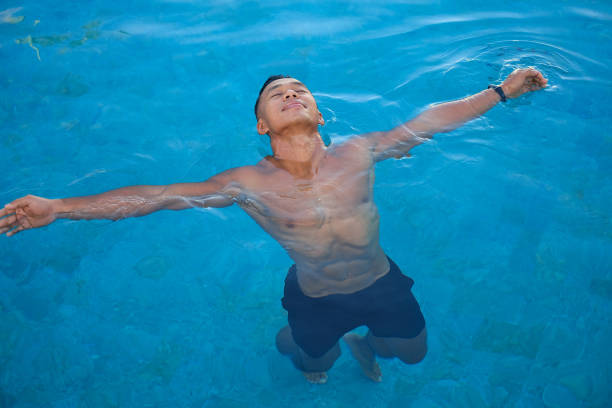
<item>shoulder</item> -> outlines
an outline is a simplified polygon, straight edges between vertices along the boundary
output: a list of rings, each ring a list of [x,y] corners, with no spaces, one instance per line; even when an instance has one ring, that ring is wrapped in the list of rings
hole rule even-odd
[[[225,183],[233,183],[248,188],[264,183],[272,177],[276,176],[279,170],[265,159],[263,159],[255,165],[242,166],[229,169],[219,174],[215,177],[223,178]]]
[[[353,162],[357,161],[370,163],[373,158],[373,151],[371,143],[367,138],[366,135],[357,135],[359,136],[354,136],[340,143],[330,145],[328,149],[329,153],[341,159],[347,159]]]
[[[211,181],[213,178],[214,180],[227,183],[232,182],[241,184],[259,175],[260,170],[258,169],[259,165],[250,165],[246,166],[242,166],[228,169],[211,177]]]
[[[371,152],[371,141],[367,137],[367,135],[357,135],[351,137],[348,139],[337,144],[333,144],[329,147],[332,151],[340,153],[349,153],[353,154],[358,153],[366,153]]]

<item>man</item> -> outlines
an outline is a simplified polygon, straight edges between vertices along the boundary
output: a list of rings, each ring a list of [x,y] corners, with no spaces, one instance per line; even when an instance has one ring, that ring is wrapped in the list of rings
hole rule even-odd
[[[417,363],[423,359],[427,350],[425,321],[418,305],[410,290],[413,283],[382,250],[379,243],[379,216],[373,200],[374,164],[385,159],[407,155],[410,149],[440,132],[446,132],[484,113],[503,100],[546,87],[547,80],[534,68],[514,70],[501,84],[464,99],[436,105],[409,121],[389,131],[360,135],[338,145],[325,146],[318,131],[324,120],[311,93],[304,84],[291,77],[273,76],[264,83],[255,106],[258,132],[269,136],[273,154],[253,166],[238,167],[218,174],[203,182],[174,184],[165,186],[130,186],[91,196],[60,199],[49,199],[28,195],[6,205],[0,212],[0,234],[11,236],[23,230],[47,225],[58,218],[81,219],[118,219],[141,216],[163,209],[179,210],[195,207],[225,207],[236,203],[283,246],[295,263],[286,277],[283,306],[288,312],[289,324],[277,334],[277,349],[289,357],[311,382],[324,383],[328,371],[340,354],[339,339],[343,337],[365,374],[374,381],[381,381],[381,375],[375,356],[387,358],[396,357],[407,363]],[[370,329],[365,337],[349,332],[362,324]]]

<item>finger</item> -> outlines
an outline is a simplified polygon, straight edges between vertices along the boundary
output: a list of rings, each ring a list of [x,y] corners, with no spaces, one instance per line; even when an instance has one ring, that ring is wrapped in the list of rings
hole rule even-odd
[[[7,205],[6,205],[1,209],[0,210],[0,218],[8,215],[12,213],[14,211],[10,208],[7,208]]]
[[[17,199],[6,205],[14,208],[19,207],[24,205],[28,203],[29,199],[28,195]]]
[[[19,226],[18,227],[10,231],[6,234],[8,238],[20,232],[26,228],[23,228],[25,227]]]
[[[517,69],[512,73],[516,73],[516,74],[526,78],[532,74],[532,68],[521,68]]]
[[[17,217],[18,223],[26,228],[32,228],[32,225],[28,217],[24,216],[18,214]]]
[[[539,89],[540,87],[540,83],[532,80],[527,82],[527,88],[528,86],[530,90]]]
[[[547,85],[548,80],[544,77],[542,73],[536,70],[535,81],[543,87]]]
[[[524,78],[532,78],[536,77],[539,73],[539,71],[532,67],[528,67],[528,68],[521,69],[521,73],[523,74]]]
[[[18,198],[5,206],[7,207],[14,210],[21,207],[26,207],[31,204],[33,196],[29,195]]]
[[[8,230],[12,228],[17,225],[17,219],[16,215],[11,215],[0,220],[0,229],[6,229]]]
[[[526,86],[528,90],[532,91],[541,89],[546,86],[546,81],[538,72],[539,76],[535,76],[530,78],[527,78],[524,85]]]
[[[530,79],[535,82],[542,84],[546,82],[546,80],[543,76],[539,71],[535,71]]]
[[[4,228],[1,228],[0,231],[0,235],[6,233],[15,227],[17,225],[12,225],[12,226]],[[7,235],[8,237],[8,234]]]
[[[531,90],[534,91],[540,90],[544,88],[544,85],[537,83],[532,85]]]
[[[6,204],[2,210],[0,210],[0,217],[11,213],[14,213],[16,209],[25,204],[25,197],[21,198],[13,201],[13,202]]]

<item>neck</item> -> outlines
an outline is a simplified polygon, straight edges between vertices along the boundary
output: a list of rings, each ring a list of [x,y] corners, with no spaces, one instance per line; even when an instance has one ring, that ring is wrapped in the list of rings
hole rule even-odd
[[[325,146],[318,132],[306,133],[296,134],[289,136],[286,135],[282,137],[278,136],[270,135],[270,142],[274,154],[271,160],[276,166],[284,169],[296,177],[311,177],[316,173],[319,163],[325,152]]]

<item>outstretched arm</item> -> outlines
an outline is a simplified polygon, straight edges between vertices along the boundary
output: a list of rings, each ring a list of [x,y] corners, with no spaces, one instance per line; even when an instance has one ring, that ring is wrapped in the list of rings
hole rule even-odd
[[[501,99],[500,95],[493,89],[488,89],[474,95],[459,100],[438,104],[423,112],[413,119],[389,131],[383,132],[376,132],[365,135],[363,139],[374,153],[377,162],[391,157],[400,157],[406,155],[411,148],[424,142],[435,134],[452,131],[466,122],[482,115],[498,103]],[[508,99],[516,98],[527,92],[539,90],[546,87],[547,81],[540,72],[532,68],[514,70],[504,81],[501,86],[503,91]]]
[[[237,178],[239,168],[226,171],[199,183],[184,183],[161,186],[135,186],[125,187],[90,196],[59,199],[48,199],[31,195],[17,199],[0,209],[0,234],[11,236],[23,230],[45,226],[59,218],[80,219],[105,219],[118,220],[123,218],[143,216],[162,209],[178,210],[196,207],[223,207],[231,205],[240,188]]]

